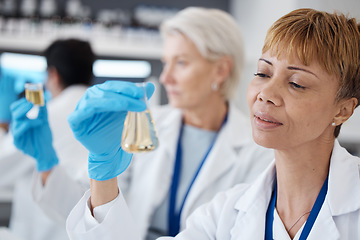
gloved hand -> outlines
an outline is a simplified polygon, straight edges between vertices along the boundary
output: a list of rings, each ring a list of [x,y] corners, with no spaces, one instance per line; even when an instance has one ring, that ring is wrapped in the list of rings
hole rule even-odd
[[[45,83],[48,76],[47,71],[40,71],[32,70],[20,69],[6,68],[2,68],[2,71],[9,75],[13,76],[16,80],[15,81],[15,90],[17,94],[19,94],[23,92],[25,83]]]
[[[3,123],[10,123],[11,119],[11,115],[10,106],[13,102],[17,100],[18,95],[15,91],[15,77],[6,73],[3,71],[1,71],[0,80],[0,122]]]
[[[9,123],[11,119],[10,105],[16,100],[17,100],[20,93],[24,91],[24,86],[26,82],[45,82],[47,75],[46,71],[36,71],[7,68],[1,67],[0,70],[0,122]]]
[[[12,118],[11,129],[14,139],[14,143],[16,147],[26,154],[36,159],[37,163],[37,170],[40,172],[49,170],[58,164],[58,158],[52,144],[52,135],[48,121],[46,105],[42,107],[40,107],[38,117],[35,119],[30,119],[26,117],[26,113],[32,108],[33,104],[29,102],[24,98],[18,100],[11,105]]]
[[[115,81],[108,81],[102,84],[96,85],[88,89],[77,105],[76,109],[68,116],[68,121],[76,139],[80,141],[89,151],[89,159],[88,167],[90,178],[101,181],[110,179],[115,177],[122,173],[128,166],[131,160],[132,154],[123,151],[121,147],[121,140],[123,127],[127,111],[134,111],[138,112],[146,110],[146,105],[141,99],[144,95],[144,91],[133,83],[129,82]],[[146,84],[146,94],[150,97],[154,91],[154,86],[151,82]]]

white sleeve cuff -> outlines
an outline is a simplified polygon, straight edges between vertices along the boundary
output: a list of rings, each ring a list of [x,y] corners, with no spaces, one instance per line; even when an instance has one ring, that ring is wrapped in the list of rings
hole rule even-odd
[[[98,206],[93,209],[93,215],[91,214],[90,197],[87,201],[87,206],[85,209],[85,219],[84,217],[85,222],[85,226],[86,230],[90,230],[91,228],[95,227],[99,224],[101,224],[112,207],[116,202],[119,198],[119,194],[115,199],[105,204]]]
[[[0,137],[2,137],[6,135],[8,133],[5,131],[6,130],[0,127]]]
[[[97,239],[106,240],[121,239],[134,240],[140,240],[141,237],[121,192],[119,194],[117,198],[110,202],[101,206],[95,208],[95,217],[92,216],[89,205],[90,190],[85,193],[83,197],[70,213],[67,220],[67,229],[70,239],[87,240],[99,240]]]

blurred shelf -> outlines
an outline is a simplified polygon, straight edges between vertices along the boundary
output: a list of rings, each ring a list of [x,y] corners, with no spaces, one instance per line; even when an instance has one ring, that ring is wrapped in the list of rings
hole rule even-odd
[[[142,59],[160,59],[162,46],[160,42],[151,42],[139,39],[140,40],[124,40],[116,38],[92,37],[74,34],[50,36],[35,36],[13,35],[6,35],[0,34],[0,50],[38,52],[40,53],[53,41],[60,38],[65,38],[76,37],[82,39],[87,40],[91,43],[93,50],[98,56],[113,57],[118,57]]]

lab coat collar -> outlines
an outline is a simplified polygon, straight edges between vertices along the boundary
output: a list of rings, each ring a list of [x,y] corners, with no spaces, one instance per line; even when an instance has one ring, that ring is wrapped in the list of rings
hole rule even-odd
[[[328,192],[320,212],[309,235],[309,239],[324,239],[325,234],[327,239],[331,240],[340,239],[340,234],[334,221],[334,217],[350,213],[359,209],[360,209],[360,196],[359,159],[349,154],[344,147],[343,149],[337,140],[335,140],[332,155],[330,161],[328,188]]]
[[[347,152],[345,148],[342,148],[336,139],[334,146],[330,164],[329,177],[329,185],[327,197],[328,199],[330,210],[333,216],[337,216],[355,211],[360,209],[360,179],[359,175],[360,171],[360,163],[359,159],[353,156]],[[344,196],[346,196],[353,196],[350,198]]]
[[[206,169],[209,167],[217,169],[214,173],[221,175],[228,167],[232,165],[234,160],[230,157],[223,154],[219,156],[220,153],[229,152],[239,153],[240,148],[251,141],[251,133],[250,131],[251,127],[248,120],[236,107],[233,103],[229,103],[228,119],[226,124],[219,133],[213,149],[209,155],[207,160],[203,168]],[[182,122],[182,112],[178,109],[173,109],[170,115],[167,116],[167,121],[159,127],[163,128],[158,130],[162,132],[162,140],[166,140],[166,153],[169,159],[175,159],[178,137]],[[204,179],[206,182],[199,184],[203,186],[210,184],[209,179]],[[222,139],[227,138],[226,142],[232,145],[224,145]],[[233,134],[235,125],[237,126],[236,133],[238,134]],[[213,161],[213,159],[217,159],[221,157],[222,161]],[[230,148],[232,151],[224,151],[224,148]],[[217,177],[213,176],[213,180]],[[211,165],[216,164],[216,167]],[[200,179],[201,172],[199,176]]]
[[[328,192],[324,203],[312,230],[309,235],[309,239],[322,239],[325,232],[328,239],[339,239],[340,235],[332,216],[336,216],[352,212],[360,209],[360,184],[359,171],[360,163],[359,159],[351,155],[343,148],[339,144],[336,139],[334,146],[330,162]],[[265,219],[266,213],[273,189],[275,174],[275,162],[274,160],[259,178],[248,189],[245,193],[236,203],[234,208],[239,211],[235,225],[232,231],[233,236],[236,236],[235,239],[263,239],[265,228]]]
[[[275,170],[275,161],[273,161],[267,168],[248,189],[245,193],[236,203],[234,207],[238,210],[244,212],[249,212],[255,206],[258,210],[260,206],[265,205],[266,210],[270,199],[271,195],[274,188]]]
[[[213,148],[209,154],[199,175],[197,180],[194,184],[193,189],[196,189],[197,194],[200,194],[200,188],[205,189],[213,183],[216,179],[224,174],[229,168],[235,164],[235,162],[240,160],[233,156],[237,156],[241,147],[250,142],[252,138],[250,130],[251,128],[250,124],[247,118],[231,103],[229,103],[228,119],[227,122],[219,132]],[[199,187],[198,189],[196,186],[197,184]],[[213,174],[209,174],[210,171]],[[211,177],[209,180],[209,175]]]
[[[159,118],[166,118],[166,121],[162,121],[162,124],[157,124],[156,127],[159,127],[158,131],[162,133],[160,137],[161,137],[160,142],[160,147],[164,147],[163,151],[166,156],[169,160],[170,161],[175,161],[175,157],[176,153],[178,137],[179,135],[182,122],[182,114],[181,110],[172,108],[170,105],[167,105],[162,107],[162,112],[165,112],[159,115],[155,114],[153,115]],[[171,109],[171,111],[164,111],[165,107]],[[157,119],[155,119],[155,124],[157,121]],[[164,114],[165,113],[168,115],[164,116]]]
[[[251,141],[250,124],[248,120],[231,102],[229,105],[228,118],[227,122],[218,134],[216,141],[203,166],[198,176],[191,189],[183,209],[181,221],[184,225],[186,218],[183,216],[188,216],[188,212],[195,209],[189,209],[189,206],[193,206],[197,198],[218,179],[222,176],[227,173],[230,168],[233,167],[237,160],[239,162],[238,156],[240,148]]]
[[[245,193],[241,197],[235,204],[234,208],[239,211],[236,219],[235,224],[231,231],[232,239],[264,239],[265,229],[265,219],[266,213],[273,189],[273,187],[268,186],[273,186],[275,177],[275,161],[273,161],[268,167],[258,178],[253,184],[249,186]]]

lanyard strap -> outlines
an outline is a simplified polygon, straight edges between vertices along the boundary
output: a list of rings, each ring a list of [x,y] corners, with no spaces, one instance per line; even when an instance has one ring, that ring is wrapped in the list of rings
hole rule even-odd
[[[306,240],[310,232],[319,213],[325,199],[327,193],[328,185],[328,177],[327,177],[318,195],[313,207],[307,220],[300,236],[299,240]],[[265,240],[273,240],[273,223],[274,217],[273,217],[277,195],[277,185],[275,180],[275,188],[272,194],[271,200],[268,207],[266,215],[265,237]]]
[[[273,240],[273,224],[274,216],[273,218],[275,206],[277,195],[277,187],[276,178],[275,180],[275,188],[273,192],[272,193],[271,199],[267,210],[266,216],[265,235],[265,240]]]
[[[194,176],[189,186],[182,202],[180,208],[178,212],[176,210],[176,205],[177,193],[181,171],[182,151],[181,141],[182,137],[183,129],[183,124],[182,124],[179,135],[177,149],[173,175],[171,187],[170,192],[170,196],[168,216],[168,236],[175,236],[179,233],[180,225],[180,219],[181,213],[190,190],[196,179],[203,165],[211,150],[215,143],[217,136],[213,139],[210,145]],[[222,123],[220,130],[224,126],[227,121],[227,114]]]

